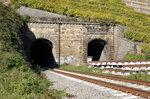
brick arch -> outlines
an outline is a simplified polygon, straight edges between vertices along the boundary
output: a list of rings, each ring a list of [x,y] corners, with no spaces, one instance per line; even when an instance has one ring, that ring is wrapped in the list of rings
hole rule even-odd
[[[107,43],[107,42],[101,39],[95,39],[91,41],[88,43],[87,51],[87,55],[90,56],[92,56],[92,60],[95,61],[101,60],[99,59],[102,57],[103,51]]]
[[[52,41],[49,40],[44,38],[39,38],[35,40],[34,40],[31,45],[30,48],[30,61],[32,65],[36,65],[44,67],[51,67],[57,64],[56,63],[53,53],[53,49],[52,51],[53,48],[54,43],[53,45]]]
[[[33,40],[32,43],[32,44],[38,40],[42,40],[49,41],[50,42],[52,47],[53,47],[53,43],[54,45],[53,41],[50,40],[45,38],[37,38]]]
[[[40,37],[35,37],[37,38],[33,40],[32,43],[36,40],[39,39],[45,39],[51,41],[53,45],[53,49],[52,50],[54,57],[56,61],[57,63],[58,61],[59,55],[57,54],[59,51],[59,44],[57,43],[59,43],[57,39],[52,38],[48,37],[50,38],[46,37],[48,38]],[[30,46],[31,46],[31,45],[30,44]],[[29,49],[30,51],[30,48]]]
[[[27,40],[27,37],[31,39],[30,41],[41,38],[49,40],[53,43],[54,55],[56,59],[60,64],[66,62],[66,63],[75,64],[75,65],[87,63],[87,50],[88,44],[91,40],[96,39],[101,39],[107,42],[108,52],[112,51],[109,49],[113,49],[114,37],[114,26],[108,25],[106,23],[106,25],[91,23],[78,23],[70,21],[68,22],[57,21],[51,22],[47,20],[47,21],[42,19],[41,21],[35,19],[31,22],[27,23],[27,28],[25,32],[25,38],[29,43],[26,43],[27,48],[29,48],[31,42],[28,41],[30,40]],[[114,54],[110,54],[111,57],[109,57],[110,60],[113,55]],[[25,51],[28,52],[28,49]]]
[[[38,37],[35,39],[34,40],[34,41],[31,41],[33,42],[36,40],[41,39],[43,39],[48,40],[52,42],[53,46],[55,46],[55,45],[57,41],[58,40],[56,40],[52,38],[46,38],[42,37]]]
[[[106,42],[106,46],[105,44],[106,49],[105,52],[107,51],[107,54],[106,59],[103,60],[109,60],[113,58],[111,57],[110,57],[112,53],[110,53],[111,49],[112,48],[113,48],[111,43],[112,43],[109,39],[105,38],[107,39],[101,38],[88,38],[84,40],[83,43],[83,47],[84,45],[83,50],[83,59],[85,63],[87,62],[88,52],[88,45],[91,41],[98,40],[102,40]]]

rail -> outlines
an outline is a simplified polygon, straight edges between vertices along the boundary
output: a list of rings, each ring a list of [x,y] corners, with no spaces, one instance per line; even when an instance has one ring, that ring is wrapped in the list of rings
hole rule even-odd
[[[117,90],[124,92],[134,94],[132,95],[140,96],[145,98],[149,98],[150,96],[150,91],[141,90],[136,88],[129,87],[116,84],[106,82],[98,80],[85,77],[77,75],[67,73],[59,71],[53,70],[49,70],[51,71],[65,75],[71,77],[85,81],[95,84],[100,85],[111,88]],[[94,74],[89,74],[89,72],[88,75],[96,75]],[[80,73],[84,73],[82,72],[77,72]],[[87,73],[85,73],[83,74],[87,74]]]

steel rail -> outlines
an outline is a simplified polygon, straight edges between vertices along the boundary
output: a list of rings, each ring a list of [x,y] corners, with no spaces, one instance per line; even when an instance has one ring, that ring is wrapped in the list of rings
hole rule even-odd
[[[138,89],[130,87],[119,85],[106,82],[102,81],[89,78],[75,75],[67,73],[54,70],[48,70],[51,71],[61,74],[71,77],[85,81],[95,84],[100,85],[111,88],[117,90],[127,93],[128,93],[138,96],[146,98],[150,98],[150,92],[148,91]]]
[[[68,71],[71,72],[78,73],[91,76],[103,78],[114,80],[121,81],[129,83],[142,85],[150,87],[150,81],[145,81],[137,80],[126,78],[124,78],[116,76],[111,76],[99,74],[88,73],[84,72],[75,71],[71,70],[59,69],[58,70]]]

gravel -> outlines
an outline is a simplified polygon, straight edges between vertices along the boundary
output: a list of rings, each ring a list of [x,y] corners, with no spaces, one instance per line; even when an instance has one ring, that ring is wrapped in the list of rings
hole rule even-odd
[[[65,15],[61,15],[54,13],[49,12],[37,9],[30,8],[22,6],[18,9],[17,8],[17,12],[21,15],[23,15],[33,17],[67,17]]]
[[[129,87],[131,87],[143,90],[150,91],[150,87],[142,85],[129,83],[126,82],[113,80],[104,78],[96,77],[91,76],[82,74],[75,73],[67,71],[59,70],[60,69],[55,69],[56,71],[65,72],[67,73],[76,75],[89,78],[98,80],[110,83],[121,85]]]
[[[53,81],[54,83],[53,85],[49,87],[50,89],[63,90],[68,93],[74,96],[75,97],[67,97],[64,99],[123,99],[123,97],[129,97],[127,98],[133,97],[137,99],[138,97],[131,95],[127,94],[123,94],[123,92],[117,91],[112,89],[97,85],[89,83],[84,81],[78,80],[74,78],[72,78],[56,73],[52,72],[47,70],[48,71],[44,71],[42,72],[46,74],[48,80]]]

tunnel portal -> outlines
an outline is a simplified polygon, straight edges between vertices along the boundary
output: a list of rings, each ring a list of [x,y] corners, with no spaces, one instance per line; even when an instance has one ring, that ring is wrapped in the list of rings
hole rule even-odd
[[[100,59],[101,55],[102,52],[106,44],[107,43],[103,40],[99,39],[94,39],[96,40],[92,40],[90,43],[89,41],[88,48],[88,56],[92,57],[92,61],[98,61]]]
[[[38,39],[34,41],[31,46],[30,53],[30,58],[31,64],[35,66],[48,67],[52,67],[54,65],[55,61],[52,51],[53,45],[51,41],[44,39]]]

